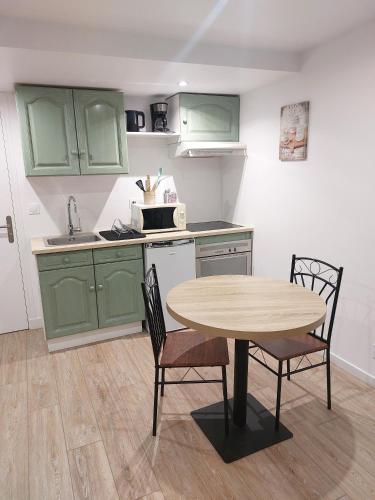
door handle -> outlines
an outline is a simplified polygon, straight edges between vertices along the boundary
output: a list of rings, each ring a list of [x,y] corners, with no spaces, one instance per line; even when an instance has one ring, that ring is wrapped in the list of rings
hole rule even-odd
[[[11,216],[6,216],[6,225],[2,225],[1,224],[0,229],[7,229],[8,239],[9,243],[14,243],[14,234],[13,229],[12,220]]]

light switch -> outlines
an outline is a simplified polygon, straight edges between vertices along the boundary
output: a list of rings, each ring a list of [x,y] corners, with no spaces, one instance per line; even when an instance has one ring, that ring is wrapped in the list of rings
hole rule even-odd
[[[29,205],[28,210],[29,215],[36,215],[40,214],[40,204],[37,203],[33,203]]]

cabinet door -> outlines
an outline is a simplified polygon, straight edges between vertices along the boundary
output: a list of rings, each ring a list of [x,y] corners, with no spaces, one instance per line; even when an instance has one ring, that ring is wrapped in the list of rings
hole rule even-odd
[[[73,90],[80,161],[81,174],[120,174],[128,172],[126,133],[123,97],[122,93],[111,91]]]
[[[233,96],[211,95],[197,94],[180,94],[180,121],[181,141],[239,141],[239,96]]]
[[[99,327],[105,327],[124,324],[142,320],[144,319],[144,307],[141,288],[141,283],[143,279],[143,259],[138,260],[101,264],[95,265],[95,270],[97,289],[97,299],[99,323]]]
[[[94,266],[86,266],[67,269],[44,271],[40,273],[40,281],[46,334],[47,338],[54,338],[91,330],[98,329],[98,323],[95,287]]]
[[[16,92],[17,103],[21,129],[22,142],[26,175],[31,176],[80,175],[72,92],[71,89],[26,86],[18,86]]]

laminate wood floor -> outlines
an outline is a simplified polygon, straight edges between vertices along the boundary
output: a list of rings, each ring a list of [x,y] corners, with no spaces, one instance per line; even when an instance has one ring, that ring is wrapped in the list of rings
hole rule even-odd
[[[151,434],[153,378],[153,355],[147,334],[138,334],[90,346],[49,354],[41,330],[13,333],[0,336],[0,498],[25,500],[86,499],[104,500],[121,499],[131,500],[196,499],[300,499],[310,498],[341,499],[375,499],[375,388],[362,383],[337,367],[333,366],[333,410],[328,412],[325,403],[325,370],[321,368],[295,375],[290,382],[283,380],[281,421],[295,434],[292,439],[228,465],[222,462],[190,417],[190,411],[219,400],[221,396],[220,385],[167,386],[161,403],[158,436],[154,439]],[[265,406],[274,411],[277,378],[252,361],[249,371],[249,389]],[[230,340],[229,395],[233,384],[233,342]],[[214,369],[204,369],[200,373],[212,376]],[[169,377],[180,377],[185,371],[175,371]]]

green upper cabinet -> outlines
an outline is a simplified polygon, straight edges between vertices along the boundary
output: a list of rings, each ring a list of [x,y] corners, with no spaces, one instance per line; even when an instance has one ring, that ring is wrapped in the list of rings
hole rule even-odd
[[[80,173],[72,94],[72,90],[68,89],[41,87],[17,86],[17,103],[20,121],[25,168],[27,176],[68,175],[79,175]]]
[[[145,318],[143,301],[141,287],[141,283],[143,279],[143,259],[134,260],[101,264],[95,265],[95,271],[96,279],[99,328],[108,327],[142,320]]]
[[[122,174],[128,172],[126,133],[123,94],[115,91],[85,90],[42,87],[20,85],[15,89],[20,121],[26,176],[45,176],[102,174]]]
[[[128,167],[125,118],[123,98],[122,93],[111,91],[79,90],[73,90],[73,97],[74,101],[81,174],[119,174],[128,172]]]
[[[181,93],[169,98],[169,124],[172,130],[179,132],[181,141],[222,141],[235,142],[239,140],[239,119],[240,101],[239,96],[228,95],[195,94],[187,93]]]
[[[44,317],[45,329],[47,338],[54,338],[86,331],[98,329],[97,309],[95,287],[95,279],[93,265],[73,268],[44,271],[40,273],[40,280]]]

